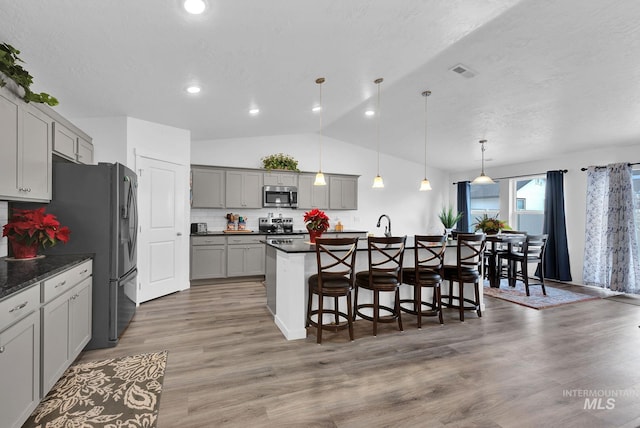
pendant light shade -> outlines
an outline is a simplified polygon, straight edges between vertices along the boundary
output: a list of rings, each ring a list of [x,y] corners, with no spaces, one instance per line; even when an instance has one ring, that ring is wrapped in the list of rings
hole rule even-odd
[[[319,150],[319,169],[316,175],[314,183],[315,186],[326,186],[326,181],[324,175],[322,172],[322,142],[323,138],[322,129],[322,116],[323,112],[322,99],[322,85],[325,81],[325,78],[321,77],[316,79],[316,84],[318,84],[319,90],[319,104],[318,108],[319,114],[319,133],[320,137]]]
[[[484,169],[484,160],[485,144],[488,140],[480,140],[479,142],[481,145],[482,164],[481,168],[481,172],[479,176],[475,178],[472,182],[472,184],[493,184],[495,183],[490,177],[485,174]]]
[[[383,78],[379,78],[374,81],[377,85],[377,139],[377,174],[374,180],[372,188],[384,188],[384,183],[382,178],[380,174],[380,115],[380,85],[383,81]]]
[[[424,178],[421,182],[420,186],[419,191],[427,191],[432,190],[431,184],[427,178],[427,98],[431,95],[431,91],[427,90],[428,91],[421,92],[425,100],[425,121],[424,144]]]

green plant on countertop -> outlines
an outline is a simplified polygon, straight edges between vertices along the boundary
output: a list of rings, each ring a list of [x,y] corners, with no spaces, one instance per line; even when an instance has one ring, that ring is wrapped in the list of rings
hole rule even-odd
[[[42,103],[54,106],[58,104],[58,100],[47,93],[35,93],[30,90],[30,87],[33,82],[33,77],[19,63],[24,62],[17,56],[21,52],[5,42],[0,45],[0,73],[14,81],[18,85],[23,88],[25,94],[21,97],[26,103],[31,102]],[[4,87],[7,83],[0,75],[0,87]]]
[[[298,165],[298,161],[292,157],[288,155],[281,153],[270,155],[262,158],[263,168],[267,170],[289,170],[299,172]]]
[[[450,207],[442,207],[442,209],[438,216],[445,229],[452,229],[463,216],[462,212],[454,214],[453,207],[449,206]]]

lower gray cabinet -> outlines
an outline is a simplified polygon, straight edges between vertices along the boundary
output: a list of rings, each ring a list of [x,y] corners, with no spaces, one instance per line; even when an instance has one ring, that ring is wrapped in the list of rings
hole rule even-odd
[[[243,276],[264,275],[265,271],[265,244],[259,242],[265,237],[257,235],[258,236],[229,236],[227,241],[228,245],[227,250],[227,277]]]
[[[191,236],[190,280],[216,278],[222,278],[226,277],[226,237],[222,236]]]
[[[40,317],[37,310],[3,331],[0,325],[0,383],[2,387],[0,391],[0,427],[21,427],[40,402],[39,386],[40,374]]]

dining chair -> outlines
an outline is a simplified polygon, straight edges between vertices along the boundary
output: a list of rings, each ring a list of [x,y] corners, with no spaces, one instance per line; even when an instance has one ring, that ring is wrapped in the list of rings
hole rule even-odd
[[[546,292],[544,281],[544,257],[548,235],[546,234],[539,235],[528,235],[522,245],[521,251],[513,251],[506,255],[506,259],[510,265],[509,272],[509,286],[515,286],[515,282],[519,279],[524,283],[525,287],[526,295],[530,296],[529,285],[540,285],[544,296]],[[529,282],[530,278],[528,264],[535,264],[539,269],[539,283],[533,284]],[[518,270],[518,263],[520,268]]]
[[[356,273],[356,282],[354,303],[355,311],[354,315],[373,322],[373,335],[377,337],[377,327],[379,322],[393,322],[397,320],[399,329],[403,331],[400,306],[399,288],[402,283],[402,269],[406,240],[406,236],[400,237],[368,237],[368,270]],[[393,307],[380,304],[380,292],[394,292],[394,302]],[[373,303],[358,303],[359,294],[362,289],[371,290],[373,295]],[[370,309],[371,313],[364,313],[362,309]],[[380,311],[384,311],[387,315],[380,317]]]
[[[308,278],[308,299],[306,323],[306,328],[310,325],[316,327],[316,333],[317,343],[322,343],[322,330],[336,331],[348,328],[350,340],[354,341],[353,322],[353,316],[351,294],[356,279],[354,274],[358,237],[352,238],[317,238],[315,244],[317,268],[317,273]],[[324,297],[333,298],[333,308],[325,308],[324,303]],[[340,297],[346,298],[346,312],[340,311],[339,302]],[[317,309],[312,309],[313,295],[317,295]],[[325,323],[325,315],[329,315],[332,319],[329,323]]]
[[[458,234],[457,239],[456,254],[457,258],[456,265],[444,265],[444,279],[449,282],[448,294],[442,296],[442,300],[447,302],[442,305],[451,308],[455,308],[459,310],[460,321],[464,321],[464,310],[475,310],[478,316],[482,316],[480,305],[480,287],[481,275],[479,271],[479,265],[482,261],[485,248],[485,234]],[[464,287],[467,283],[473,284],[475,299],[465,298]],[[454,296],[453,282],[458,284],[458,293]],[[452,301],[456,300],[457,304]]]
[[[441,285],[444,274],[444,258],[447,245],[447,235],[414,235],[414,267],[403,268],[402,275],[402,283],[413,288],[413,299],[400,299],[400,310],[417,316],[417,328],[422,328],[422,316],[437,316],[441,325],[443,322],[441,299]],[[422,288],[430,288],[432,292],[431,302],[422,301]]]

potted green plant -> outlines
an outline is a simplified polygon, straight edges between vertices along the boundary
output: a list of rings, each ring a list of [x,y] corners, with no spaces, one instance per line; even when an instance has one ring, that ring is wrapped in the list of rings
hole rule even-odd
[[[299,172],[298,165],[298,161],[289,155],[281,153],[277,153],[272,155],[266,156],[261,159],[263,164],[263,168],[267,170],[288,170],[292,171]]]
[[[503,230],[507,229],[508,230],[512,228],[507,224],[507,222],[499,219],[497,213],[494,218],[486,213],[479,217],[476,217],[474,225],[476,231],[480,230],[484,233],[489,234],[496,234]]]
[[[464,213],[460,212],[455,214],[453,208],[450,204],[448,207],[442,207],[442,209],[438,216],[445,229],[445,233],[449,236],[452,230],[460,219],[462,219]]]
[[[30,87],[33,82],[33,77],[19,63],[24,62],[17,56],[21,52],[5,42],[0,45],[0,87],[4,87],[6,83],[2,76],[10,79],[23,89],[24,93],[21,97],[25,102],[29,102],[44,103],[53,106],[58,105],[58,100],[47,93],[35,93],[31,91]]]

